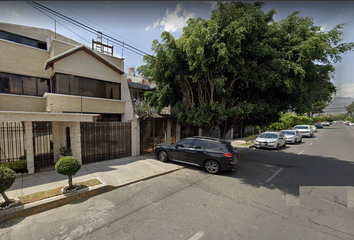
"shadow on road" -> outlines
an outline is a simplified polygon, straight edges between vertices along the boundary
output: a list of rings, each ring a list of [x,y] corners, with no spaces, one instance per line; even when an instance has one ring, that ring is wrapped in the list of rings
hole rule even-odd
[[[242,183],[250,185],[256,188],[262,187],[270,189],[278,189],[288,194],[299,195],[299,186],[354,186],[354,163],[335,158],[326,157],[320,156],[302,155],[287,152],[261,149],[250,149],[245,152],[243,157],[239,161],[239,167],[233,172],[222,172],[220,175],[239,179]],[[278,171],[281,171],[272,178],[270,177]]]

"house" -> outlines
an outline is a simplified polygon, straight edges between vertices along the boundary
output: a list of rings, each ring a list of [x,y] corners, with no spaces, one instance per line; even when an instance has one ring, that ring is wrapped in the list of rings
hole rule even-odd
[[[3,130],[11,126],[3,123],[21,123],[17,129],[20,133],[23,129],[23,138],[26,148],[24,152],[27,162],[29,173],[35,173],[35,165],[44,165],[40,163],[46,161],[51,165],[59,159],[59,146],[71,146],[73,155],[84,163],[86,154],[91,151],[95,144],[87,142],[87,150],[82,141],[83,134],[85,142],[92,133],[86,132],[82,129],[94,128],[92,123],[120,124],[129,130],[130,136],[120,139],[110,139],[106,141],[115,144],[126,142],[124,147],[119,147],[122,156],[138,154],[135,134],[136,122],[132,121],[133,117],[133,112],[126,74],[124,70],[124,59],[108,53],[100,48],[94,48],[94,44],[100,46],[99,42],[94,41],[91,48],[50,30],[0,22],[0,120]],[[39,157],[48,154],[52,156],[48,161]],[[41,135],[42,140],[35,139]],[[36,146],[41,140],[45,141]],[[103,153],[96,153],[98,157]],[[14,157],[15,161],[20,157]],[[0,161],[2,156],[0,152]]]

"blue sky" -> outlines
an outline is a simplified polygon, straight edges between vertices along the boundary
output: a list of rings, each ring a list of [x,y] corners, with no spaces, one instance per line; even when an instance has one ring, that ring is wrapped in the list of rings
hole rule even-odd
[[[160,40],[161,33],[165,30],[171,32],[175,38],[179,38],[188,19],[200,17],[208,19],[217,2],[189,1],[176,2],[172,1],[98,1],[39,1],[39,3],[99,31],[145,52],[151,54],[151,44],[154,39]],[[354,42],[354,2],[324,1],[311,2],[305,1],[271,1],[265,3],[264,10],[268,11],[272,8],[276,8],[277,12],[274,18],[279,21],[295,11],[300,11],[300,16],[309,16],[314,18],[316,25],[321,26],[324,31],[329,30],[339,23],[346,23],[344,38],[344,42]],[[92,38],[96,40],[96,35],[85,31],[54,16],[49,15],[57,20],[57,24],[50,18],[31,6],[27,2],[17,1],[0,1],[0,22],[10,23],[54,30],[55,24],[57,32],[91,47]],[[354,97],[354,83],[351,70],[354,60],[354,52],[344,56],[341,63],[336,64],[336,73],[333,80],[338,89],[337,96],[348,97]],[[136,68],[144,64],[142,56],[124,49],[123,54],[125,61],[125,72],[130,65]],[[114,45],[115,55],[122,56],[122,47],[109,42]]]

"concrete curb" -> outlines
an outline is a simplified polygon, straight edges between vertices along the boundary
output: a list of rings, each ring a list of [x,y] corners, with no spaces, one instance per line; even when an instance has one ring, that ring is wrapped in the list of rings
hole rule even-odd
[[[165,171],[155,174],[144,177],[139,178],[119,185],[109,185],[103,184],[91,187],[87,189],[82,189],[76,192],[66,194],[46,199],[40,201],[19,206],[3,210],[0,210],[0,224],[19,218],[25,217],[39,213],[58,207],[84,199],[104,193],[145,180],[164,175],[183,169],[185,167],[178,167],[180,168]]]

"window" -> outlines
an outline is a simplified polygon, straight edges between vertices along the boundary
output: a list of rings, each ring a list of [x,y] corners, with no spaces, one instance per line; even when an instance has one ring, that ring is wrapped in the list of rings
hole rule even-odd
[[[53,79],[53,92],[57,93],[81,96],[95,97],[112,99],[116,99],[121,100],[121,88],[119,83],[108,82],[92,79],[76,76],[56,73]]]
[[[18,75],[14,74],[2,73],[0,71],[0,93],[7,93],[23,95],[40,96],[44,96],[42,95],[46,92],[50,92],[50,88],[49,81],[48,79],[44,79],[33,77]]]
[[[192,142],[192,140],[190,139],[184,139],[186,140],[182,140],[178,142],[177,146],[180,147],[189,148],[191,146]]]
[[[26,37],[0,30],[0,39],[2,39],[18,43],[29,46],[39,48],[45,50],[47,50],[47,44],[48,43],[37,40]]]
[[[223,150],[223,147],[218,144],[209,142],[207,146],[206,144],[206,148],[209,150],[213,150],[214,151],[219,150]]]
[[[193,148],[198,149],[204,149],[205,142],[201,140],[197,139],[194,140]]]

